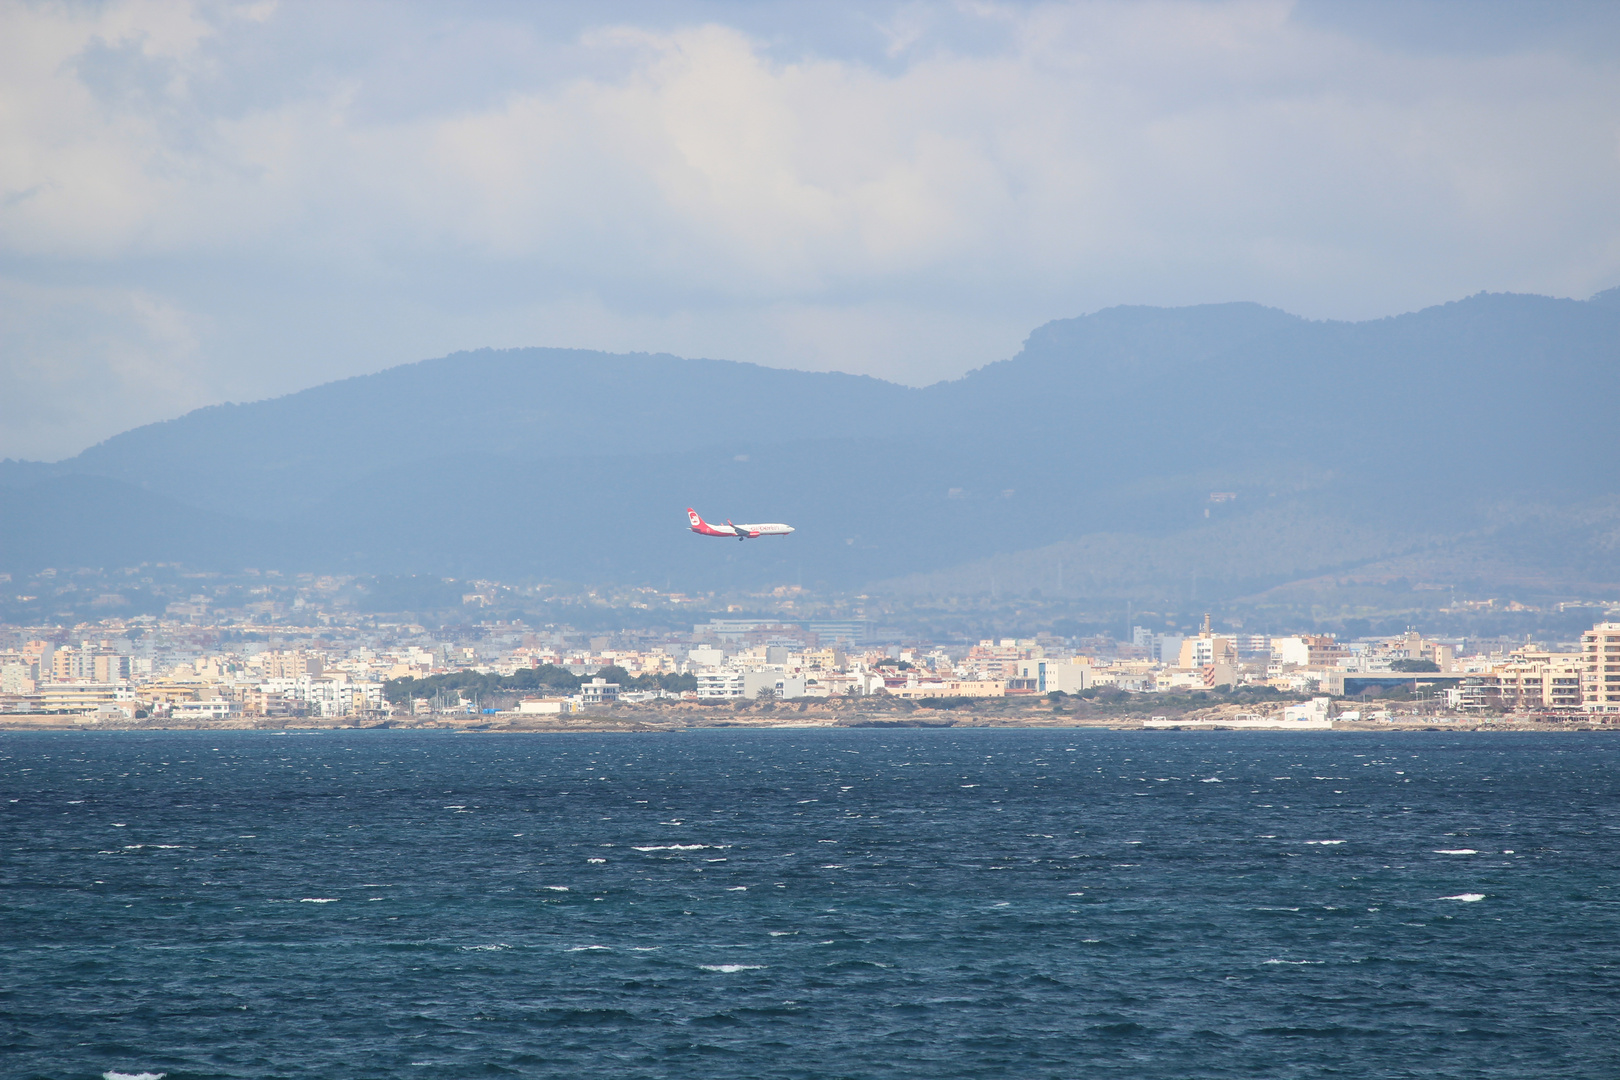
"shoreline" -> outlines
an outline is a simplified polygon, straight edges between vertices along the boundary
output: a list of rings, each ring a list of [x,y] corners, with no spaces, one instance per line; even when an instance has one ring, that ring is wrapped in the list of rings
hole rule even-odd
[[[1577,716],[1546,718],[1409,717],[1388,721],[1334,721],[1328,727],[1227,723],[1219,715],[1090,716],[1044,713],[952,716],[944,713],[898,715],[881,711],[850,713],[702,715],[696,708],[676,711],[615,712],[540,719],[529,717],[444,717],[401,720],[357,718],[236,719],[219,721],[158,719],[123,722],[87,721],[69,714],[0,714],[0,733],[35,731],[130,732],[189,731],[224,732],[249,731],[268,732],[359,731],[364,730],[431,731],[470,734],[669,733],[722,730],[811,730],[998,729],[1184,732],[1348,732],[1442,731],[1455,732],[1620,732],[1620,721]]]

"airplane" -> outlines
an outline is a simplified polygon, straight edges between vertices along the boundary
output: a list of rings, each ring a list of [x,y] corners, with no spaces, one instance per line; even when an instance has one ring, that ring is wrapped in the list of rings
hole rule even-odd
[[[723,525],[713,525],[706,523],[694,509],[688,508],[691,531],[700,535],[731,538],[742,540],[764,536],[786,535],[795,532],[794,527],[777,523],[736,525],[729,520]]]

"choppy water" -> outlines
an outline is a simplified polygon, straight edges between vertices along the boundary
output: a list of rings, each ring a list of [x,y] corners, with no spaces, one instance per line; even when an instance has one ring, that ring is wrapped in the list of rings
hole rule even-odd
[[[1620,740],[1600,735],[1300,734],[887,730],[510,737],[404,733],[12,734],[0,738],[0,1071],[16,1077],[470,1077],[1612,1077],[1620,1075]]]

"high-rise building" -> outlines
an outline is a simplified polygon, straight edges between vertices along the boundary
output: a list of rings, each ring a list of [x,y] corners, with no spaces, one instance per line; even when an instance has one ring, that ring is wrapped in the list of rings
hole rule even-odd
[[[1590,711],[1620,712],[1620,622],[1604,622],[1595,626],[1582,636],[1582,653],[1585,664],[1582,688],[1583,707]]]

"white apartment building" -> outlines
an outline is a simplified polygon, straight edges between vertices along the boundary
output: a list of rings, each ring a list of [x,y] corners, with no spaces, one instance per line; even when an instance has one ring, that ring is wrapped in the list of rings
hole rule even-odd
[[[579,696],[582,705],[589,706],[610,703],[618,699],[621,687],[619,683],[608,683],[604,678],[594,677],[590,681],[581,684]]]
[[[362,713],[383,711],[383,685],[373,682],[351,682],[347,678],[315,679],[305,678],[270,680],[260,687],[266,691],[280,693],[287,697],[304,702],[311,712],[322,717],[343,717]]]
[[[775,670],[742,671],[728,668],[700,672],[696,676],[698,698],[703,699],[757,699],[763,691],[769,690],[779,699],[784,700],[806,696],[806,680],[801,676],[790,675],[783,671]],[[880,678],[877,685],[883,685]]]
[[[228,719],[237,709],[236,703],[226,699],[213,699],[175,703],[169,716],[176,719],[198,719],[219,720]]]
[[[1015,681],[1009,684],[1009,689],[1026,690],[1041,694],[1055,692],[1075,694],[1090,688],[1092,671],[1089,665],[1067,660],[1045,659],[1018,660],[1016,667]]]
[[[688,661],[695,668],[718,668],[725,662],[725,653],[717,646],[699,646],[688,650]]]
[[[719,699],[742,698],[744,694],[744,672],[721,668],[710,668],[698,672],[695,677],[697,685],[696,690],[699,699]]]
[[[527,715],[565,714],[575,712],[577,703],[571,699],[524,699],[518,703],[517,710],[518,714]]]
[[[801,676],[793,676],[778,672],[762,671],[751,673],[745,673],[745,693],[756,698],[765,690],[770,690],[778,700],[787,700],[806,696],[806,680]]]
[[[34,692],[36,684],[33,674],[34,670],[31,666],[21,663],[7,663],[0,666],[0,694],[28,694]]]
[[[1329,719],[1328,715],[1331,699],[1324,697],[1314,697],[1310,701],[1286,706],[1283,712],[1283,721],[1293,723],[1326,723]]]

